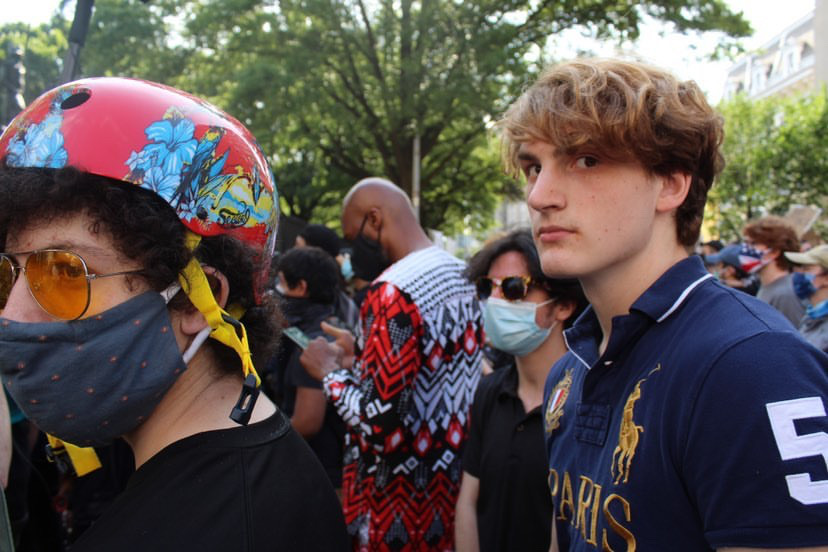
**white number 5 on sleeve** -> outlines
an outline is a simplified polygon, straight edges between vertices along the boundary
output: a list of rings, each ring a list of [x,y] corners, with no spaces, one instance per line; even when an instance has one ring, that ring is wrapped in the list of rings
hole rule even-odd
[[[821,432],[797,435],[794,425],[794,420],[806,418],[827,416],[821,397],[808,397],[766,404],[771,426],[782,460],[788,460],[816,456],[822,456],[828,468],[828,433]],[[792,498],[806,505],[828,503],[828,480],[812,481],[809,473],[799,473],[786,476],[787,485]]]

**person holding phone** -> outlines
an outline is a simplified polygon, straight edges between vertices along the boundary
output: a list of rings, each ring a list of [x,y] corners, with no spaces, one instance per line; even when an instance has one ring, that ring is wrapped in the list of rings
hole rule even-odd
[[[289,417],[294,428],[305,438],[320,460],[335,488],[342,488],[342,462],[345,426],[333,406],[329,404],[323,392],[321,383],[307,374],[298,359],[310,339],[326,335],[321,328],[321,322],[331,322],[335,315],[337,297],[340,292],[339,266],[330,255],[319,247],[304,246],[291,249],[279,258],[277,293],[281,296],[280,304],[287,326],[283,332],[278,353],[268,365],[268,376],[275,401],[282,411]]]
[[[466,438],[469,409],[481,372],[482,346],[481,316],[472,285],[463,277],[464,263],[433,244],[420,225],[408,196],[389,180],[371,177],[356,183],[343,199],[342,224],[344,237],[351,241],[355,273],[372,278],[360,314],[360,329],[355,340],[346,330],[324,327],[338,339],[336,345],[319,338],[312,340],[300,358],[305,369],[322,384],[327,398],[337,409],[347,426],[345,466],[343,472],[343,507],[354,550],[453,550],[454,511],[461,475],[460,457]]]

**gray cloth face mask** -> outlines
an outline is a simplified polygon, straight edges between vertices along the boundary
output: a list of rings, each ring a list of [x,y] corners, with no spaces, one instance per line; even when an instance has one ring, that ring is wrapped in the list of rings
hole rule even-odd
[[[39,323],[22,323],[0,318],[0,375],[6,388],[26,416],[42,430],[64,441],[80,446],[102,446],[133,430],[151,414],[164,395],[186,367],[174,335],[164,296],[150,290],[99,314],[80,320]],[[207,336],[203,331],[187,352],[187,361]]]

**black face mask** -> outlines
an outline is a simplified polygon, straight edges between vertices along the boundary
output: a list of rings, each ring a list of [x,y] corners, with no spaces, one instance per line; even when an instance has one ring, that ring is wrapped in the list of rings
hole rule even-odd
[[[363,230],[367,220],[367,214],[363,220],[357,237],[353,240],[352,245],[351,265],[355,276],[367,281],[372,281],[377,277],[391,264],[382,250],[380,241],[370,239],[363,235]],[[380,227],[378,239],[381,235],[381,229]]]

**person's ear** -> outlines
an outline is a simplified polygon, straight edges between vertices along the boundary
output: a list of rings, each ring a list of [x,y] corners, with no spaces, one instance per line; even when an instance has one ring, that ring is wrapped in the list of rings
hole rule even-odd
[[[308,297],[308,285],[306,280],[300,279],[295,286],[291,288],[291,292],[296,292],[302,297]]]
[[[571,317],[575,311],[577,306],[574,301],[564,300],[560,300],[553,305],[554,309],[553,311],[555,319],[562,323],[563,323]]]
[[[202,269],[206,276],[214,297],[218,305],[222,308],[226,307],[229,294],[229,282],[227,278],[221,271],[209,266],[203,266]],[[208,326],[208,324],[202,313],[193,307],[177,313],[179,320],[179,326],[182,332],[187,335],[194,335],[203,329]]]
[[[377,207],[371,207],[366,215],[367,219],[366,224],[370,226],[373,230],[376,235],[379,235],[380,230],[382,226],[383,220],[383,215],[381,210]]]
[[[676,209],[683,204],[689,192],[692,181],[691,174],[679,172],[675,172],[669,175],[656,177],[660,180],[660,190],[655,209],[659,212],[668,212]]]
[[[551,327],[554,322],[562,323],[566,321],[573,313],[576,307],[575,302],[563,300],[558,300],[553,303],[548,304],[544,308],[538,309],[538,313],[536,322],[540,327],[547,328]]]

